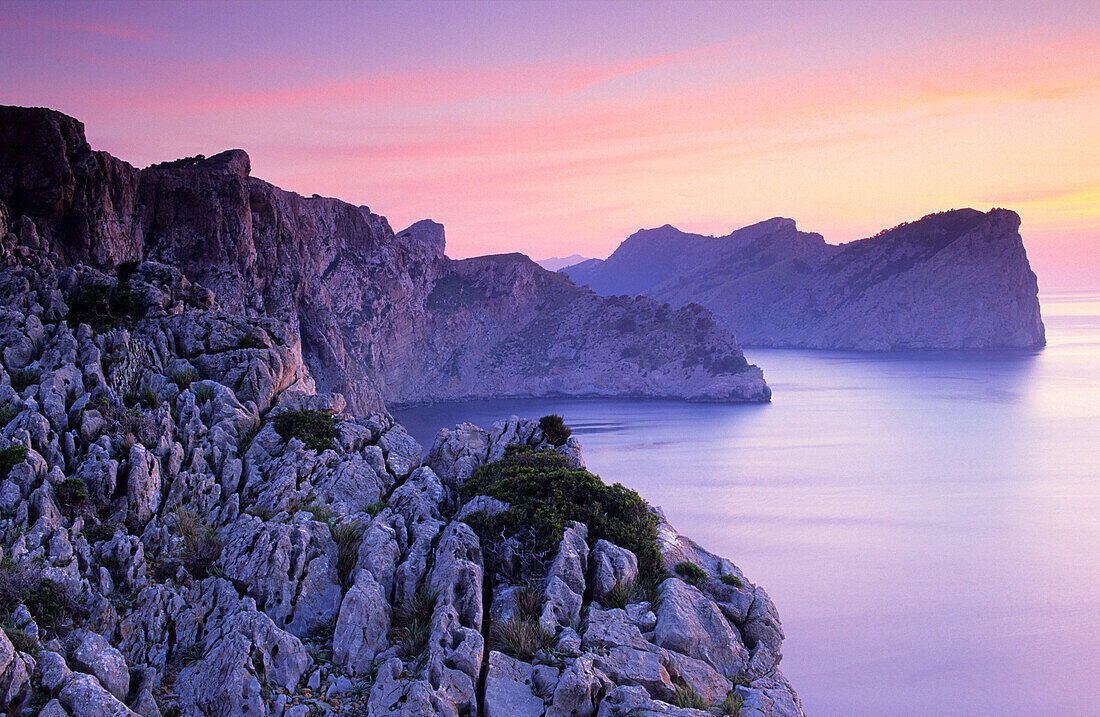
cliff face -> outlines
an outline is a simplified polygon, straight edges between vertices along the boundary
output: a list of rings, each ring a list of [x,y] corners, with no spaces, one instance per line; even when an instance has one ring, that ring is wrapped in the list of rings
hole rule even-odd
[[[608,487],[586,472],[576,438],[546,435],[535,421],[511,417],[486,430],[467,424],[439,432],[423,466],[424,449],[385,413],[347,414],[340,395],[316,393],[295,331],[281,321],[226,311],[210,290],[191,282],[174,267],[151,260],[112,274],[62,258],[25,217],[12,222],[0,204],[0,621],[0,712],[74,717],[176,714],[188,717],[301,717],[312,714],[382,717],[639,715],[694,717],[708,713],[667,704],[689,687],[711,706],[726,702],[761,717],[804,717],[798,696],[779,669],[784,634],[772,599],[732,562],[703,550],[621,486]],[[564,477],[586,487],[554,501],[515,503],[553,526],[536,533],[526,523],[506,522],[508,538],[484,527],[512,508],[471,478],[491,462],[494,477],[512,468],[542,464],[547,496]],[[454,283],[448,296],[503,295],[497,281]],[[228,284],[268,259],[243,251],[234,267],[213,275]],[[420,224],[402,240],[439,245],[436,227]],[[604,509],[586,510],[592,496],[632,510],[633,521]],[[332,203],[327,221],[369,222]],[[245,219],[235,214],[218,218],[222,229]],[[516,266],[502,257],[488,273]]]
[[[445,257],[442,226],[425,220],[396,235],[382,216],[334,199],[297,196],[250,176],[249,157],[240,149],[138,169],[87,146],[80,122],[51,110],[0,107],[0,198],[13,217],[28,216],[58,262],[110,269],[121,260],[152,259],[179,267],[189,279],[209,287],[226,310],[281,319],[299,337],[303,357],[320,390],[342,392],[357,411],[381,407],[384,401],[408,403],[500,395],[642,395],[714,400],[766,400],[771,395],[758,369],[746,365],[734,339],[703,310],[670,311],[651,301],[615,302],[577,288],[515,254],[455,262]]]
[[[1037,298],[1037,279],[1031,271],[1019,232],[1020,220],[1016,213],[998,208],[987,213],[966,209],[931,215],[862,240],[839,246],[827,245],[819,234],[799,232],[791,219],[772,219],[719,238],[686,234],[669,227],[635,234],[604,262],[588,262],[562,270],[578,282],[606,295],[628,290],[679,305],[694,301],[710,309],[721,324],[749,345],[866,350],[1019,348],[1042,346],[1046,341]]]

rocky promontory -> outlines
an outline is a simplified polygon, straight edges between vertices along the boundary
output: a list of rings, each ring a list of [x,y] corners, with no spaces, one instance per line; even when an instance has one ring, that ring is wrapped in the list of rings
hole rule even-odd
[[[223,306],[218,295],[167,264],[149,260],[118,264],[109,273],[79,261],[98,252],[95,232],[80,257],[63,255],[26,215],[12,218],[0,204],[0,546],[0,703],[7,714],[85,717],[143,715],[312,717],[316,715],[542,717],[802,715],[799,699],[779,669],[783,634],[773,601],[735,566],[680,535],[633,491],[604,484],[584,468],[579,444],[558,421],[503,420],[487,431],[467,423],[439,432],[428,454],[384,412],[350,412],[341,394],[319,391],[300,331],[278,319]],[[440,300],[461,304],[468,292],[489,291],[460,273]],[[403,240],[438,245],[430,225],[421,225]]]
[[[252,177],[249,156],[241,149],[176,160],[140,169],[88,146],[81,122],[53,110],[0,106],[0,197],[13,219],[27,217],[47,254],[61,267],[84,265],[110,273],[119,262],[150,260],[178,268],[189,280],[210,288],[222,309],[244,316],[279,319],[292,334],[320,391],[340,392],[355,411],[380,410],[385,405],[495,396],[630,395],[724,401],[767,401],[771,394],[758,367],[748,365],[734,337],[700,307],[673,308],[650,299],[610,299],[578,287],[517,254],[454,261],[445,256],[443,226],[426,220],[395,234],[383,216],[335,199],[294,194]]]
[[[820,234],[800,232],[792,219],[774,218],[717,238],[685,233],[670,226],[636,232],[606,260],[590,260],[561,270],[579,283],[606,295],[625,294],[646,295],[678,306],[696,302],[711,310],[719,323],[747,345],[859,350],[1036,348],[1045,344],[1035,275],[1031,270],[1019,231],[1020,217],[1004,208],[987,212],[965,209],[933,214],[865,239],[837,246],[826,243]]]

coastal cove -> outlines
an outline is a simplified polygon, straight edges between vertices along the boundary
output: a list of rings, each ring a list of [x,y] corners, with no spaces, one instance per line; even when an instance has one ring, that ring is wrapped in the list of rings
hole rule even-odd
[[[1094,598],[1100,591],[1100,492],[1095,468],[1100,436],[1100,293],[1040,296],[1049,345],[1039,352],[882,354],[746,349],[747,358],[761,367],[775,392],[771,405],[697,404],[665,401],[586,399],[501,400],[451,403],[397,410],[396,417],[424,447],[439,428],[467,420],[485,426],[511,414],[534,418],[553,411],[562,414],[582,443],[589,468],[608,482],[621,482],[663,508],[670,521],[709,549],[728,557],[768,590],[779,609],[786,635],[782,668],[798,689],[808,715],[902,715],[929,708],[940,714],[1080,713],[1093,705],[1098,675],[1100,629]]]

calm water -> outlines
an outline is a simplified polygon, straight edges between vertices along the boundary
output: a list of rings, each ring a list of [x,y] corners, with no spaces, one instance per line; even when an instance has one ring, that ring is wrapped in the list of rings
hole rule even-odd
[[[511,413],[531,417],[560,412],[582,441],[589,467],[609,482],[620,481],[663,507],[674,526],[739,564],[752,580],[765,586],[778,606],[787,636],[782,666],[812,715],[1013,714],[1097,714],[1100,685],[1100,294],[1043,297],[1049,344],[1045,351],[984,357],[945,354],[890,356],[784,350],[749,350],[749,359],[762,367],[775,395],[771,405],[713,405],[627,400],[501,400],[439,405],[397,412],[399,418],[426,447],[439,427],[467,420],[486,426]]]

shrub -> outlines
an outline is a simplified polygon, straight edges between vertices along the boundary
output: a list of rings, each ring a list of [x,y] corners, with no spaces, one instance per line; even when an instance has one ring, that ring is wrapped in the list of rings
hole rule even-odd
[[[300,439],[307,449],[321,451],[334,447],[334,440],[338,434],[335,427],[337,419],[331,414],[323,411],[311,410],[290,410],[277,415],[273,420],[273,426],[283,440]]]
[[[563,445],[571,435],[571,430],[566,426],[562,417],[556,414],[551,414],[542,417],[539,422],[539,426],[545,437],[552,445],[559,446]]]
[[[707,710],[706,700],[690,685],[685,684],[679,686],[675,692],[674,703],[677,707],[701,710]]]
[[[385,509],[386,505],[385,501],[381,499],[365,507],[364,511],[373,518],[377,516],[381,511]]]
[[[691,562],[683,561],[674,565],[674,572],[690,584],[694,585],[698,585],[705,581],[707,575],[705,571],[697,565]]]
[[[494,622],[489,631],[489,648],[497,650],[523,662],[531,662],[538,652],[549,649],[554,644],[555,636],[540,625],[538,621],[513,618],[509,620]]]
[[[0,451],[0,477],[7,478],[12,468],[25,460],[28,449],[24,444],[14,443]]]
[[[23,630],[18,628],[5,626],[3,630],[16,651],[36,656],[39,651],[38,643]]]
[[[40,379],[40,373],[32,369],[13,370],[10,374],[10,380],[12,388],[18,393],[22,393],[27,387],[38,383]]]
[[[743,587],[743,583],[741,579],[734,575],[721,575],[720,580],[727,585],[739,588]]]
[[[618,484],[609,486],[587,471],[569,469],[563,456],[552,450],[535,450],[527,446],[509,446],[501,460],[482,466],[458,490],[464,503],[478,495],[486,495],[508,503],[509,509],[494,516],[476,514],[466,520],[491,549],[505,537],[516,537],[522,549],[544,557],[558,547],[567,522],[576,521],[586,524],[590,541],[604,539],[630,550],[637,556],[643,580],[656,580],[661,574],[661,560],[657,545],[656,518],[639,494]]]
[[[726,696],[723,702],[718,705],[719,714],[731,717],[736,717],[740,712],[743,703],[743,699],[739,693],[732,689]]]
[[[20,410],[14,406],[8,405],[4,406],[0,406],[0,428],[4,427],[14,419],[20,412]]]
[[[215,394],[214,388],[207,384],[203,384],[193,389],[197,404],[203,404],[213,399]]]
[[[394,608],[389,638],[396,646],[398,656],[406,659],[416,657],[425,652],[430,634],[430,622],[437,600],[437,594],[426,587],[421,587],[412,596],[407,598],[400,606]]]
[[[119,288],[115,288],[102,284],[87,284],[81,288],[75,296],[70,299],[68,317],[75,324],[84,323],[94,328],[114,325],[133,318],[134,308],[134,296],[124,282],[120,282]]]
[[[154,575],[157,580],[162,582],[174,578],[178,570],[181,566],[181,562],[168,560],[166,561],[159,561],[155,563],[154,570]]]
[[[364,526],[354,522],[350,522],[330,527],[330,531],[338,549],[338,555],[337,570],[340,583],[345,590],[350,587],[351,574],[357,562],[359,543],[364,531]]]
[[[89,496],[89,492],[86,484],[82,478],[72,477],[64,480],[55,487],[55,494],[59,502],[62,507],[77,507],[83,505],[87,500]]]
[[[114,525],[106,524],[94,524],[85,526],[82,531],[86,541],[91,545],[102,541],[111,539],[119,527]]]
[[[237,349],[249,349],[266,348],[265,343],[252,334],[244,334],[238,340]]]
[[[168,380],[176,385],[181,390],[189,388],[191,384],[201,380],[201,376],[196,369],[190,367],[171,372]]]
[[[72,612],[74,600],[60,583],[47,578],[42,578],[37,587],[26,591],[22,597],[22,601],[40,626],[51,629],[57,625],[61,619]]]
[[[116,270],[117,279],[120,285],[127,283],[132,275],[139,265],[139,261],[130,260],[117,263]]]

